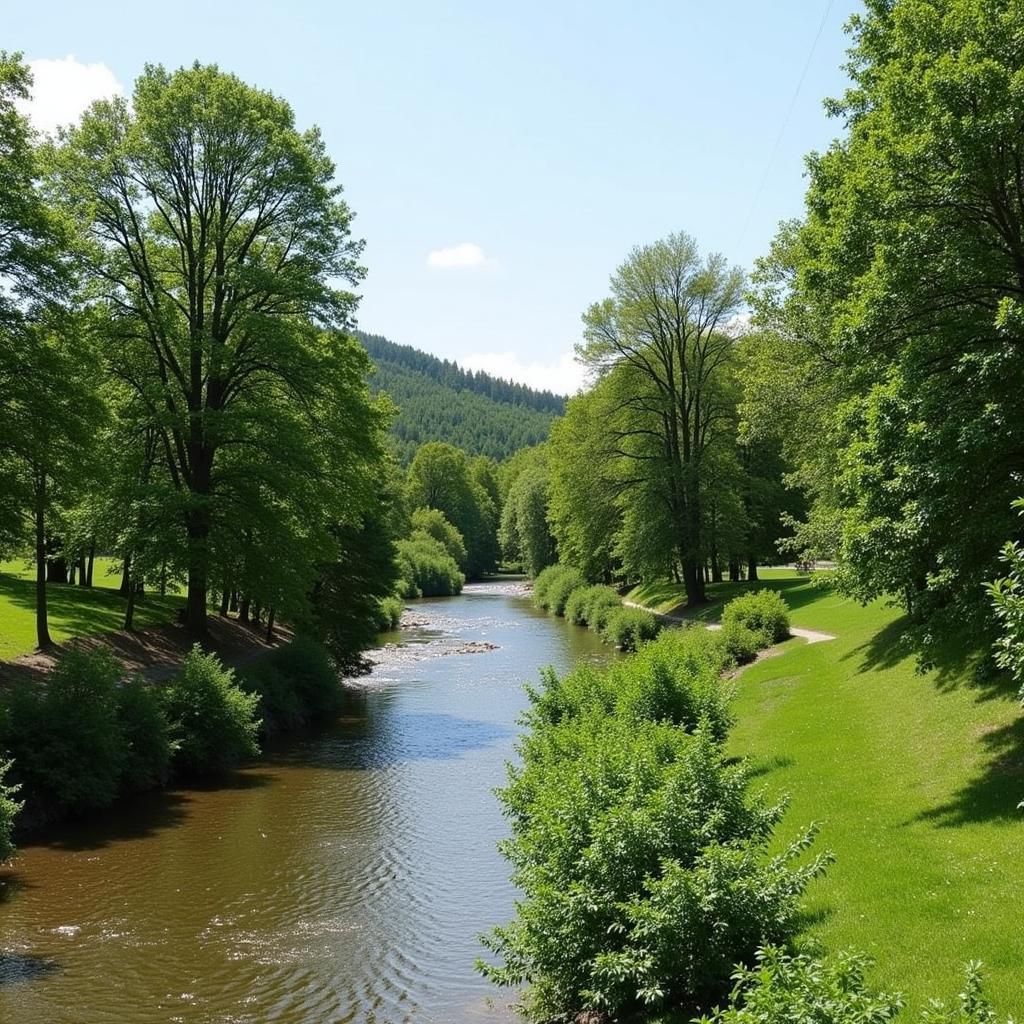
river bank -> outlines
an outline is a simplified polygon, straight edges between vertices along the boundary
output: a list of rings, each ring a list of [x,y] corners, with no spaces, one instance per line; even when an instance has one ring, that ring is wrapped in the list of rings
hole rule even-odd
[[[533,609],[518,585],[470,584],[462,597],[420,601],[412,605],[416,625],[382,638],[371,672],[346,684],[344,708],[327,726],[271,740],[262,757],[218,784],[153,793],[111,810],[101,821],[66,823],[56,833],[36,835],[0,874],[0,1019],[82,1024],[163,1024],[167,1021],[305,1024],[310,1021],[440,1024],[511,1020],[501,1008],[512,996],[491,988],[474,970],[480,932],[511,915],[514,894],[495,844],[507,831],[492,789],[502,783],[526,702],[522,684],[535,681],[543,664],[564,671],[580,660],[603,660],[612,654],[587,630],[573,629]],[[484,653],[459,653],[469,642],[495,645]]]

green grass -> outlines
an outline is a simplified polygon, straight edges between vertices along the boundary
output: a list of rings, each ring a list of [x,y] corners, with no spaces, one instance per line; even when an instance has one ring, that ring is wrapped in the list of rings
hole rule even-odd
[[[792,573],[776,570],[763,583],[783,593],[791,607],[794,625],[836,633],[837,640],[812,645],[788,640],[782,655],[754,665],[740,677],[731,750],[750,758],[760,784],[773,796],[789,793],[790,804],[779,838],[787,839],[813,820],[822,823],[818,847],[833,850],[837,861],[810,891],[807,935],[834,951],[852,946],[876,957],[875,982],[906,994],[913,1010],[932,997],[955,999],[967,960],[982,959],[987,990],[1001,1014],[1024,1016],[1024,816],[1016,807],[1024,795],[1024,721],[1012,687],[1004,680],[976,682],[968,657],[955,658],[924,674],[901,643],[902,624],[897,611],[879,602],[863,607]],[[715,587],[718,599],[744,585]]]
[[[118,630],[123,626],[125,599],[117,592],[121,576],[108,573],[112,565],[110,560],[97,558],[95,562],[92,588],[48,583],[48,607],[50,635],[57,642],[81,635],[91,635]],[[0,562],[0,660],[9,660],[30,652],[35,648],[35,566],[23,560]],[[176,593],[162,598],[156,593],[146,593],[136,605],[135,626],[139,628],[170,620],[182,606],[184,600]]]
[[[783,567],[759,568],[760,581],[752,582],[708,584],[706,588],[708,603],[695,611],[690,611],[685,608],[686,595],[684,586],[670,581],[655,581],[638,585],[626,595],[626,599],[649,608],[658,613],[676,615],[696,621],[717,621],[723,605],[733,597],[747,590],[769,585],[785,594],[806,583],[810,577],[797,575],[793,570]]]

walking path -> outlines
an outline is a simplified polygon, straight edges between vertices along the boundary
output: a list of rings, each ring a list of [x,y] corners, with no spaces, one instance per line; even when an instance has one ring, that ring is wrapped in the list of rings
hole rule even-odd
[[[629,600],[623,599],[623,605],[649,612],[663,622],[679,625],[685,625],[694,624],[696,620],[686,618],[682,616],[658,612],[650,608]],[[790,627],[789,631],[791,636],[802,638],[809,644],[819,643],[836,639],[834,635],[819,631],[796,627]],[[706,628],[713,631],[722,629],[721,623],[705,623]]]

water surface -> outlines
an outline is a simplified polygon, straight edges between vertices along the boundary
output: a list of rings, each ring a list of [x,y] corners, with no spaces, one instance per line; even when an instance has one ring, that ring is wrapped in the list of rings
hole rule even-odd
[[[524,700],[522,683],[535,680],[540,666],[606,656],[591,633],[536,613],[514,585],[470,586],[460,598],[416,602],[413,614],[419,625],[392,637],[373,672],[351,689],[343,717],[324,731],[290,740],[216,789],[174,791],[133,802],[89,825],[65,826],[54,836],[27,846],[0,876],[0,1022],[29,1024],[135,1024],[182,1022],[317,1024],[324,1022],[504,1022],[510,995],[487,984],[473,969],[480,931],[509,918],[514,895],[495,843],[506,831],[492,788],[502,783]]]

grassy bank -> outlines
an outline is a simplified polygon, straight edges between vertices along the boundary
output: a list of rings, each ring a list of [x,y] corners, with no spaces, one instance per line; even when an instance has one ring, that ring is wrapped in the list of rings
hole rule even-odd
[[[97,558],[94,568],[93,588],[54,583],[47,584],[50,637],[58,643],[76,636],[88,636],[120,630],[123,625],[126,601],[118,592],[121,576],[109,572],[113,564],[107,559]],[[13,659],[32,651],[36,645],[35,606],[35,566],[20,559],[0,562],[0,661]],[[138,601],[135,612],[135,625],[138,629],[172,620],[183,604],[183,597],[176,593],[165,596],[149,592]]]
[[[811,820],[822,822],[821,845],[834,851],[837,862],[810,889],[808,934],[835,950],[851,946],[867,951],[878,960],[874,981],[907,994],[913,1007],[930,995],[955,999],[967,960],[984,960],[986,988],[1001,1014],[1024,1013],[1024,931],[1019,924],[1024,888],[1020,866],[1024,821],[1016,805],[1024,796],[1024,720],[1010,684],[975,682],[969,666],[952,660],[922,675],[902,646],[899,613],[879,602],[862,607],[785,570],[772,570],[761,584],[782,591],[792,610],[793,625],[835,633],[835,641],[811,645],[795,640],[783,645],[783,654],[751,666],[741,677],[730,751],[750,757],[769,794],[789,793],[792,801],[780,834],[786,835]],[[750,585],[723,584],[712,589],[716,600],[699,617],[716,618],[723,599]],[[632,593],[632,601],[657,595]],[[663,604],[674,597],[662,587]]]

